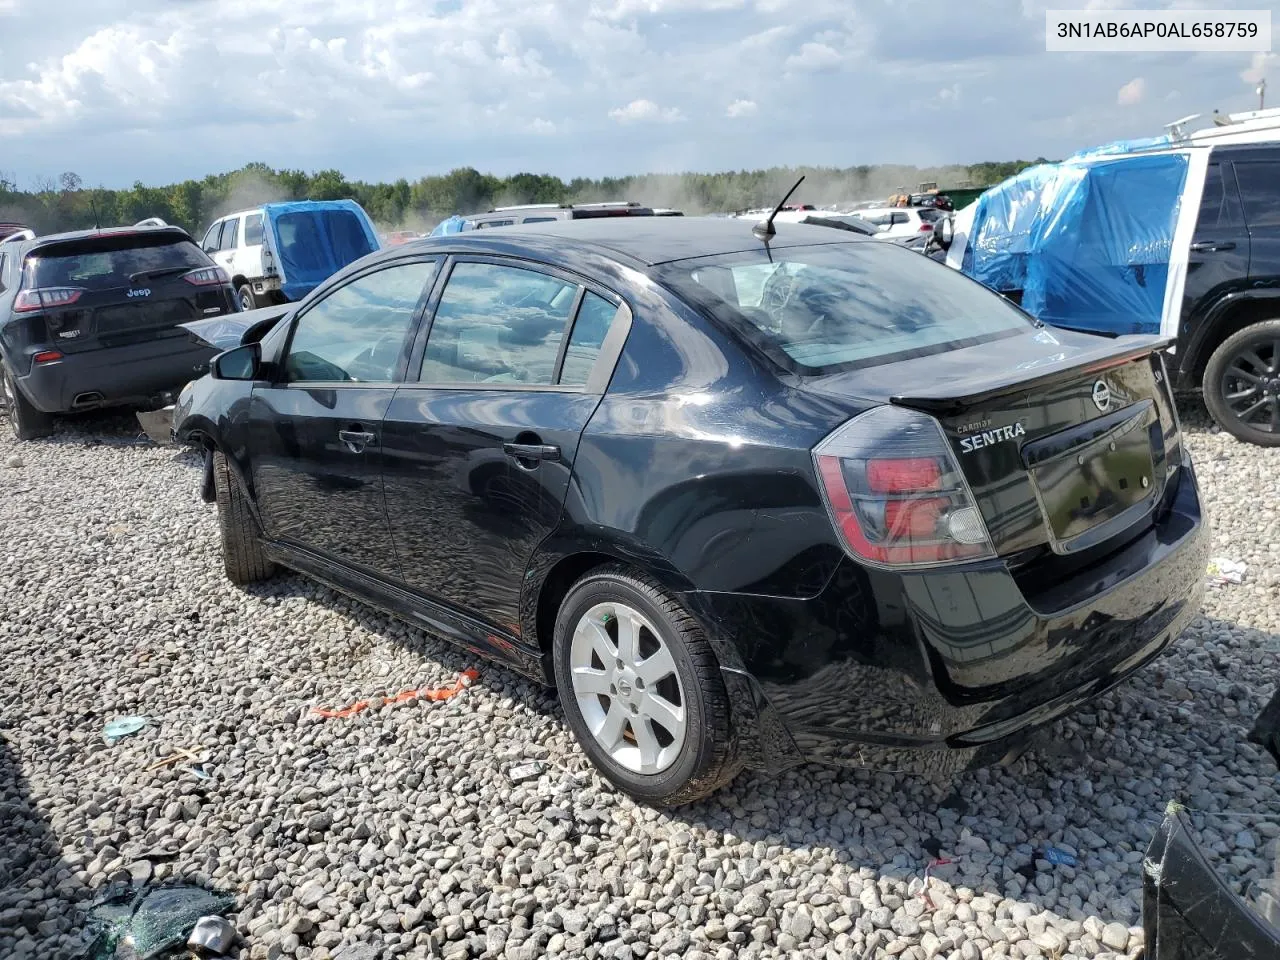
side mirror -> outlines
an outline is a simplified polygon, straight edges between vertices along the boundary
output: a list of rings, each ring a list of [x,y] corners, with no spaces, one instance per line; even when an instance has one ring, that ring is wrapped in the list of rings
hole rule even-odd
[[[952,244],[954,237],[954,223],[952,217],[941,217],[934,226],[933,235],[936,242],[943,250],[949,249]]]
[[[258,379],[261,366],[261,345],[255,342],[226,351],[213,359],[211,374],[214,379],[223,380],[250,381]]]

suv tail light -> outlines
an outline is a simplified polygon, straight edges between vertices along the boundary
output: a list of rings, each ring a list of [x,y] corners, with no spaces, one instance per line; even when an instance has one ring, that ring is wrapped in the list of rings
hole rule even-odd
[[[933,224],[927,222],[923,222],[920,227],[918,232],[932,232],[934,228]]]
[[[907,568],[995,557],[986,526],[965,480],[937,422],[923,413],[882,405],[855,418],[836,430],[815,448],[813,454],[827,509],[848,553],[873,566]]]
[[[229,284],[230,280],[227,274],[220,267],[207,267],[193,270],[182,275],[182,279],[195,286],[205,286]]]
[[[79,300],[85,291],[81,288],[69,287],[47,287],[23,290],[18,293],[12,308],[14,312],[30,312],[43,309],[69,306]]]

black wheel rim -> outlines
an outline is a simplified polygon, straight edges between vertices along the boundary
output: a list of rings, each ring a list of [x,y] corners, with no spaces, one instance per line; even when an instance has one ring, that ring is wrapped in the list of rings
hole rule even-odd
[[[1245,426],[1265,433],[1280,434],[1280,339],[1255,340],[1236,352],[1227,365],[1222,377],[1220,388],[1222,399],[1233,416]]]

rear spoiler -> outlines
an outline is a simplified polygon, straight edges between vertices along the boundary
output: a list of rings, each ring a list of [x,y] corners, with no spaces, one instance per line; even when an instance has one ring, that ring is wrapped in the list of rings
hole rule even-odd
[[[1063,356],[1048,358],[1035,364],[1036,373],[1028,377],[1029,364],[1009,369],[995,376],[988,374],[967,379],[947,380],[926,384],[912,385],[910,391],[892,395],[892,404],[938,414],[944,414],[959,408],[966,408],[1006,393],[1015,388],[1031,390],[1064,379],[1065,375],[1080,376],[1098,372],[1136,360],[1166,349],[1176,341],[1172,338],[1155,335],[1130,335],[1100,342],[1092,351],[1076,352],[1069,358]]]

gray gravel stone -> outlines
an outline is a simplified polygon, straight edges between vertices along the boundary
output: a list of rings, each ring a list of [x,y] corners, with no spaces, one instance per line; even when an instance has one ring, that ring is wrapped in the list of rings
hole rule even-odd
[[[1280,822],[1256,815],[1280,802],[1269,759],[1244,741],[1248,725],[1274,687],[1280,626],[1280,451],[1244,446],[1188,417],[1188,438],[1213,523],[1214,552],[1250,564],[1245,584],[1210,588],[1205,612],[1163,658],[1067,720],[1012,768],[975,771],[936,785],[919,778],[803,766],[769,778],[749,775],[694,809],[658,813],[625,800],[593,771],[565,728],[553,698],[533,684],[298,576],[287,574],[247,591],[222,577],[215,511],[198,499],[199,460],[179,451],[131,443],[137,427],[124,418],[61,426],[52,442],[22,446],[23,473],[10,475],[0,501],[0,687],[25,711],[19,723],[0,718],[0,848],[21,850],[16,876],[0,881],[0,957],[73,958],[72,916],[113,877],[210,883],[236,890],[242,956],[340,960],[466,957],[695,957],[763,959],[783,955],[941,957],[1130,955],[1136,948],[1143,851],[1166,800],[1189,795],[1210,814],[1203,845],[1227,880],[1243,883],[1269,874]],[[481,679],[451,701],[383,705],[347,719],[320,719],[310,709],[449,683],[474,664]],[[105,718],[138,713],[152,717],[149,728],[109,749],[99,736]],[[198,753],[207,781],[176,764],[147,770],[178,748]],[[544,765],[540,774],[513,786],[504,771],[532,759]],[[931,868],[926,905],[923,875],[932,843],[952,864]],[[1041,861],[1048,845],[1072,852],[1076,868]],[[16,442],[0,437],[2,462],[19,455]],[[815,694],[839,677],[812,677]]]

